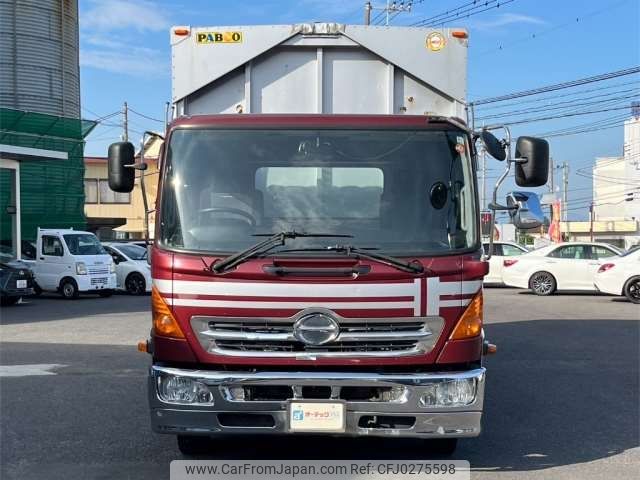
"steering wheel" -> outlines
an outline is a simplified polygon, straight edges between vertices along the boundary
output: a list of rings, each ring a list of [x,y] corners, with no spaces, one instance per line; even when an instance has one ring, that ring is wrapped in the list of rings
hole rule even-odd
[[[241,209],[230,207],[210,207],[208,208],[198,210],[199,215],[210,213],[216,214],[219,213],[229,213],[237,215],[242,217],[249,221],[250,225],[255,228],[257,222],[256,218],[251,214]]]

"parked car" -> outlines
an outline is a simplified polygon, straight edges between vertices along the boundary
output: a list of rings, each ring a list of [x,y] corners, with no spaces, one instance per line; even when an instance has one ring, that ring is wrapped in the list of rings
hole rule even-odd
[[[621,251],[610,245],[601,243],[575,242],[556,244],[527,253],[517,258],[503,263],[503,280],[506,285],[530,290],[537,295],[549,295],[558,290],[596,291],[594,280],[596,273],[601,265],[609,260],[621,256]]]
[[[35,260],[25,260],[31,267],[35,276],[35,289],[37,294],[42,291],[57,292],[67,299],[77,298],[80,293],[96,293],[103,297],[111,296],[116,286],[115,265],[110,256],[102,246],[95,235],[89,232],[79,231],[71,229],[38,229],[37,244],[37,254]]]
[[[499,285],[505,285],[502,276],[503,268],[503,264],[506,260],[510,262],[511,257],[518,257],[528,252],[526,248],[516,243],[508,242],[494,242],[492,255],[489,261],[489,272],[484,279],[484,284]],[[486,254],[489,248],[489,243],[487,242],[482,244]]]
[[[628,300],[636,304],[640,304],[640,249],[636,249],[628,251],[621,257],[612,259],[601,265],[595,277],[595,286],[600,292],[616,295],[622,295],[626,296]]]
[[[16,304],[22,297],[34,294],[34,284],[33,275],[27,264],[14,258],[12,250],[3,245],[0,245],[0,306],[8,306]]]
[[[111,256],[116,266],[117,289],[124,290],[133,295],[140,295],[151,291],[152,282],[150,270],[150,266],[147,260],[147,249],[132,243],[103,243],[105,249]]]

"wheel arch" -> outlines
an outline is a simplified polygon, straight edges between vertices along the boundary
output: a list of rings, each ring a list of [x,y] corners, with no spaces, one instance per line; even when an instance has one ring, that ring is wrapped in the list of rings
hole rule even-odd
[[[632,275],[623,282],[621,291],[620,295],[625,296],[627,287],[633,280],[640,279],[640,275]]]

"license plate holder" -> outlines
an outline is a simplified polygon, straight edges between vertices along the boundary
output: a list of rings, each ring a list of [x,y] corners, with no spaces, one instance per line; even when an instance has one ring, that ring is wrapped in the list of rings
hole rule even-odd
[[[344,433],[346,430],[346,402],[342,401],[326,400],[290,400],[287,405],[287,423],[289,432],[312,433]]]

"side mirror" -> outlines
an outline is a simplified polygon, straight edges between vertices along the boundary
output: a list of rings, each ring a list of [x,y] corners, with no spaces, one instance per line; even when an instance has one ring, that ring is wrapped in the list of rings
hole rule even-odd
[[[108,181],[110,189],[116,192],[127,193],[133,191],[135,180],[135,170],[132,166],[135,164],[135,153],[133,144],[129,142],[117,142],[110,145],[108,151]]]
[[[518,138],[515,153],[516,161],[515,176],[516,184],[521,187],[538,187],[547,183],[549,171],[549,145],[547,141],[539,138],[523,136]]]
[[[480,138],[485,150],[494,158],[500,161],[504,161],[506,158],[506,150],[504,144],[497,138],[491,133],[487,130],[482,130],[480,134]]]
[[[510,208],[509,211],[513,224],[519,229],[530,229],[539,227],[543,224],[545,219],[540,202],[539,198],[535,193],[515,191],[507,194],[507,204]]]

